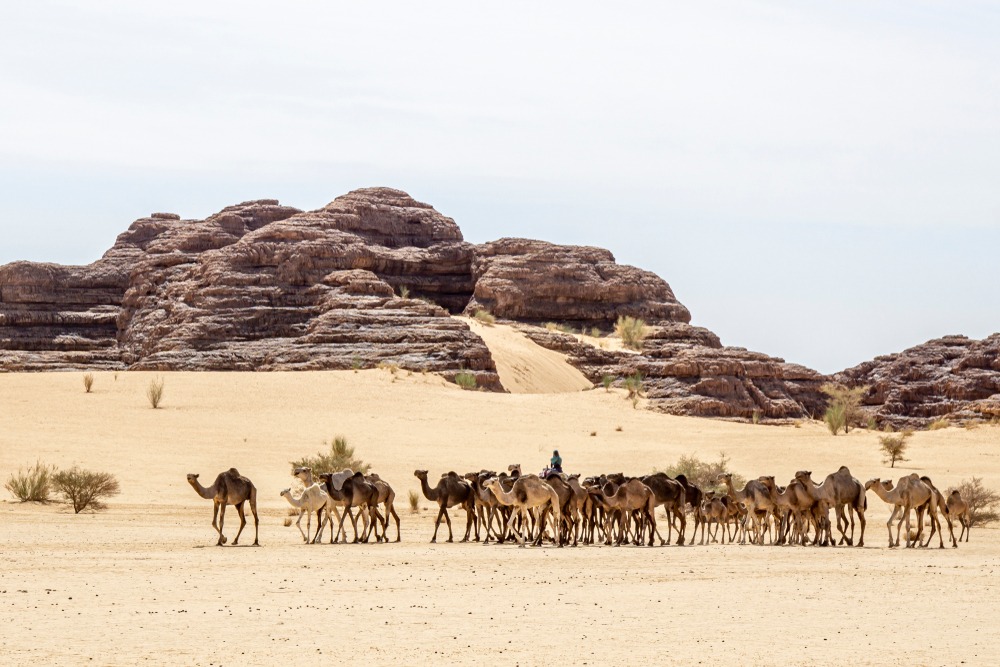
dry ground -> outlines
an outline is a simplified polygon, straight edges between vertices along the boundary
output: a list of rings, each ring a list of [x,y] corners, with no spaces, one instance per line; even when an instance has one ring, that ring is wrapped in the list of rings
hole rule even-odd
[[[875,434],[859,431],[833,438],[819,425],[768,427],[664,416],[636,409],[618,393],[494,394],[461,391],[434,376],[384,370],[334,373],[169,373],[162,410],[151,410],[143,395],[152,373],[98,373],[92,395],[84,393],[80,374],[0,375],[0,477],[38,459],[63,466],[76,464],[117,474],[124,490],[104,513],[74,516],[66,507],[0,503],[0,664],[302,664],[350,654],[383,664],[461,663],[540,664],[559,659],[576,664],[899,664],[918,665],[997,664],[995,590],[1000,572],[1000,532],[980,529],[959,550],[888,550],[882,502],[870,495],[870,520],[865,549],[780,547],[540,548],[427,543],[433,526],[429,502],[414,516],[406,506],[407,491],[418,488],[413,469],[463,471],[520,462],[530,471],[541,467],[558,447],[569,471],[645,473],[690,452],[710,459],[725,449],[738,472],[789,479],[796,469],[812,469],[818,478],[846,463],[859,479],[924,471],[943,487],[975,474],[1000,488],[1000,428],[920,432],[912,439],[910,461],[892,472],[880,462]],[[402,545],[304,546],[295,528],[282,526],[288,508],[277,493],[292,482],[287,461],[318,450],[340,433],[396,488],[404,532]],[[255,481],[260,493],[262,548],[216,548],[210,525],[211,505],[186,486],[185,473],[199,471],[206,482],[232,465]],[[227,534],[235,532],[235,513],[230,510]]]

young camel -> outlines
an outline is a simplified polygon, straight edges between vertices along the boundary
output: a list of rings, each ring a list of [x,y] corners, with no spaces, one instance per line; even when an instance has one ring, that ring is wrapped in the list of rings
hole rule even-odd
[[[512,506],[514,509],[506,527],[507,532],[513,531],[516,517],[521,516],[521,528],[527,525],[529,510],[538,509],[541,513],[538,529],[538,536],[534,543],[536,546],[540,545],[545,531],[545,523],[547,516],[551,510],[557,535],[561,519],[559,498],[554,489],[536,476],[520,476],[514,483],[510,492],[505,491],[496,477],[486,481],[486,487],[492,491],[501,504]],[[525,546],[526,539],[522,531],[516,533],[520,548]],[[562,547],[561,541],[557,540],[558,546]]]
[[[326,521],[330,521],[331,513],[333,506],[332,500],[320,484],[314,483],[304,489],[299,498],[293,497],[289,488],[279,492],[281,496],[286,498],[290,505],[300,511],[296,523],[305,543],[310,543],[309,533],[311,532],[311,516],[314,511],[317,517],[317,531],[311,543],[315,544],[319,542],[324,523],[323,510],[327,512]],[[307,527],[304,533],[301,527],[301,519],[304,514],[307,519]]]
[[[259,524],[256,503],[257,492],[255,487],[249,479],[241,475],[235,467],[219,474],[212,486],[205,488],[198,481],[199,474],[187,474],[187,481],[202,498],[213,500],[213,517],[212,524],[219,534],[217,545],[222,547],[228,539],[223,535],[223,529],[225,510],[226,505],[235,505],[240,519],[240,527],[233,542],[234,546],[238,545],[238,540],[246,524],[243,506],[245,502],[249,501],[251,511],[255,520],[255,538],[253,546],[259,546],[258,536]],[[218,525],[215,524],[218,517]]]
[[[700,545],[705,545],[706,525],[708,528],[709,542],[718,542],[717,536],[720,525],[722,529],[722,544],[726,543],[727,530],[726,526],[729,516],[729,496],[716,497],[714,492],[702,493],[702,502],[696,510],[702,517],[700,522],[701,530],[701,538]],[[711,525],[714,521],[716,525],[714,533]],[[695,528],[695,538],[697,535],[697,528]]]
[[[965,541],[968,542],[971,529],[971,510],[968,503],[961,497],[961,493],[957,490],[953,490],[949,495],[946,501],[949,516],[958,519],[962,527],[958,540],[960,542],[965,535]]]
[[[484,486],[484,482],[496,474],[485,470],[478,473],[474,472],[467,473],[464,477],[471,485],[474,495],[474,502],[478,518],[475,541],[480,539],[479,527],[485,525],[486,534],[482,544],[487,545],[492,537],[499,543],[503,543],[504,539],[503,522],[499,509],[500,505],[492,491]],[[494,532],[494,518],[499,519],[499,529]]]
[[[415,470],[413,475],[421,481],[421,489],[425,497],[432,502],[437,502],[439,506],[439,512],[435,521],[435,530],[430,542],[435,543],[437,534],[442,518],[446,521],[449,532],[448,542],[453,542],[451,520],[447,512],[447,508],[459,505],[466,511],[467,519],[467,525],[465,535],[461,542],[469,541],[475,515],[474,496],[471,485],[466,480],[462,479],[454,472],[450,472],[442,476],[436,487],[431,488],[427,482],[428,470]]]
[[[730,499],[746,506],[747,518],[745,519],[740,543],[746,543],[747,530],[746,525],[747,521],[751,522],[753,527],[753,533],[751,537],[751,543],[763,544],[762,526],[759,524],[758,511],[771,511],[774,507],[768,489],[758,480],[749,480],[741,491],[737,491],[733,486],[731,473],[723,473],[718,476],[717,480],[722,482],[726,485]]]

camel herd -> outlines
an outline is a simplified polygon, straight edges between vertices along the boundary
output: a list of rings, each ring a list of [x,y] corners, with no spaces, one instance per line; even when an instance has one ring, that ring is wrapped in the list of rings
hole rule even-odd
[[[890,547],[900,546],[902,531],[906,547],[928,546],[936,533],[944,549],[942,517],[949,530],[952,547],[969,538],[970,508],[957,490],[944,496],[928,477],[910,474],[895,482],[874,478],[863,484],[844,466],[817,483],[809,471],[799,471],[786,486],[777,485],[773,476],[762,476],[736,489],[729,473],[719,475],[717,482],[724,491],[702,490],[682,475],[672,478],[662,472],[635,478],[615,473],[584,478],[555,472],[542,476],[524,474],[516,463],[501,473],[485,470],[464,474],[444,473],[432,488],[426,470],[414,471],[426,499],[439,505],[431,541],[435,543],[442,520],[448,528],[448,543],[454,540],[448,508],[463,508],[467,523],[462,541],[507,542],[565,545],[592,544],[623,545],[685,544],[689,513],[693,520],[692,544],[701,531],[699,544],[730,541],[745,544],[854,545],[855,529],[859,530],[857,546],[864,546],[868,490],[893,508],[887,526]],[[400,519],[394,507],[395,492],[380,476],[347,470],[315,476],[309,467],[297,467],[292,473],[305,487],[297,497],[287,488],[280,493],[298,513],[296,524],[305,543],[319,543],[328,525],[331,543],[348,540],[344,520],[350,518],[354,542],[388,541],[390,517],[395,523],[395,541],[400,542]],[[186,478],[200,496],[214,501],[212,524],[218,534],[218,546],[227,543],[223,530],[226,505],[236,506],[241,525],[232,544],[236,545],[246,524],[243,506],[248,502],[255,521],[255,545],[259,545],[256,487],[233,467],[218,475],[212,487],[202,487],[195,473]],[[663,507],[667,525],[657,525],[656,507]],[[923,539],[925,514],[931,526],[929,537]],[[917,528],[911,531],[911,512],[916,514]],[[962,526],[957,540],[954,533],[954,521]],[[834,534],[830,511],[834,513],[838,536]],[[317,526],[314,534],[310,523],[315,513]],[[302,517],[308,519],[305,531],[301,525]]]

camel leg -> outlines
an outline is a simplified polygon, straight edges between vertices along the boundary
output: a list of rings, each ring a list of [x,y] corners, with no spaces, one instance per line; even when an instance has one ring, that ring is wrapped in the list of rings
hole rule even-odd
[[[245,517],[244,506],[243,508],[244,503],[242,502],[238,504],[237,503],[236,507],[240,521],[240,527],[235,538],[234,539],[233,544],[234,546],[238,545],[238,541],[241,534],[247,522]]]
[[[218,522],[218,518],[220,506],[220,502],[215,501],[213,505],[213,513],[212,526],[217,532],[219,536],[217,543],[217,545],[222,545],[226,543],[227,539],[222,532],[221,526]],[[224,513],[224,505],[222,505],[223,511]]]
[[[397,531],[397,535],[396,542],[401,542],[400,535],[400,520],[399,516],[396,512],[394,506],[390,506],[390,510],[395,522],[395,524]],[[388,515],[387,520],[388,522]]]
[[[256,491],[254,490],[250,498],[250,506],[251,512],[255,520],[255,539],[252,546],[259,546],[259,521],[256,503]]]
[[[473,525],[475,523],[476,531],[476,541],[478,541],[479,528],[474,509],[470,504],[466,504],[464,507],[466,513],[467,525],[465,534],[461,542],[469,542],[472,531]]]
[[[434,533],[430,542],[435,544],[438,531],[440,524],[445,512],[445,508],[442,504],[439,508],[439,512],[436,518],[435,523],[435,528]]]
[[[223,530],[225,510],[226,506],[225,503],[220,503],[219,512],[219,524],[218,529],[220,537],[217,545],[221,545],[225,544],[226,540],[225,536],[223,534]]]
[[[308,538],[304,532],[301,527],[301,520],[308,512],[304,509],[300,509],[300,511],[296,523],[296,527],[300,530],[300,534],[301,534],[304,542],[308,542]]]

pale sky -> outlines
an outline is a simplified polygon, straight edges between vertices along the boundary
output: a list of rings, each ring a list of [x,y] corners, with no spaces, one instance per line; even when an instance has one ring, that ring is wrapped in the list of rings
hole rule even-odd
[[[652,270],[667,280],[698,324],[718,333],[725,344],[747,347],[830,372],[943,335],[960,332],[979,339],[1000,327],[1000,16],[1000,2],[750,2],[406,2],[52,2],[37,0],[0,6],[0,264],[19,259],[85,264],[99,257],[132,220],[158,210],[199,218],[241,200],[272,197],[303,209],[316,208],[353,188],[380,185],[401,188],[455,219],[473,243],[516,235],[606,247],[621,261]]]

